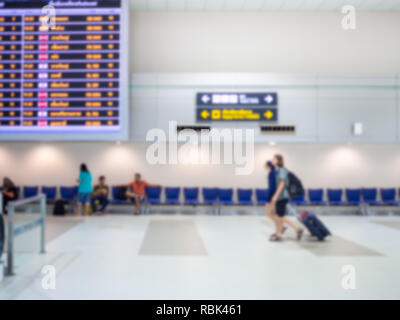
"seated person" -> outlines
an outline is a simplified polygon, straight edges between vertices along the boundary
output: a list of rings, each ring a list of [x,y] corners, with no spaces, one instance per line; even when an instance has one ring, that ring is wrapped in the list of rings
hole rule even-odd
[[[94,190],[92,194],[91,201],[92,208],[95,215],[99,215],[104,214],[107,207],[109,203],[108,197],[109,193],[109,187],[105,184],[105,180],[106,180],[104,176],[99,177],[99,182],[98,184],[94,186]],[[100,205],[100,209],[98,211],[97,205]]]
[[[135,200],[136,208],[136,214],[139,215],[141,211],[141,201],[145,198],[146,194],[146,187],[162,187],[158,185],[152,185],[142,179],[141,174],[137,173],[136,173],[134,177],[134,181],[126,185],[122,185],[117,187],[130,187],[132,191],[127,191],[126,194],[127,197]]]
[[[3,197],[3,210],[4,214],[7,214],[7,208],[8,202],[13,201],[17,199],[17,190],[12,180],[7,177],[6,176],[3,180],[3,187],[2,191]]]

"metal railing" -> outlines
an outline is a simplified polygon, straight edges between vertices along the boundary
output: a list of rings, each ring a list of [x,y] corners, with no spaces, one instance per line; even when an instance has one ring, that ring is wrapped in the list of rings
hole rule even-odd
[[[43,194],[37,196],[17,201],[13,201],[8,203],[8,214],[7,219],[8,223],[7,238],[7,263],[6,276],[10,276],[14,275],[13,269],[14,255],[14,238],[20,235],[37,227],[41,227],[40,240],[40,254],[45,254],[45,230],[46,208],[46,196]],[[40,201],[40,218],[30,222],[21,225],[14,229],[15,210],[19,207],[28,204]]]

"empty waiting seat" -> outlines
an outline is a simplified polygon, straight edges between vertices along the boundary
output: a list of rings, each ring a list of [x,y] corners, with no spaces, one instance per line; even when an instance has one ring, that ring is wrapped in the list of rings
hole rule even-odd
[[[308,190],[309,200],[312,205],[323,206],[321,205],[326,205],[326,201],[323,200],[323,198],[324,194],[323,189],[310,189]]]
[[[218,201],[218,195],[219,191],[218,188],[204,188],[202,189],[203,199],[204,203],[208,205],[213,205],[217,203]]]
[[[304,192],[301,196],[292,198],[291,200],[291,204],[292,203],[296,205],[306,205],[307,203],[305,199],[305,195]]]
[[[395,206],[400,205],[400,201],[396,201],[396,189],[394,188],[384,188],[380,190],[382,201],[385,205]]]
[[[36,197],[38,195],[39,191],[39,187],[37,186],[24,186],[23,190],[23,194],[24,198],[29,198]]]
[[[342,189],[329,189],[327,190],[328,200],[330,205],[345,205],[345,203],[342,199],[343,191]]]
[[[258,205],[265,205],[269,200],[269,189],[256,189],[255,194],[256,192],[256,200]]]
[[[146,191],[147,201],[148,203],[153,205],[157,204],[161,204],[161,194],[162,188],[160,187],[146,187]]]
[[[184,196],[185,204],[188,205],[198,205],[199,203],[199,188],[184,188]]]
[[[359,205],[361,202],[361,189],[346,189],[346,193],[347,203],[351,205]]]
[[[252,199],[253,191],[252,189],[238,189],[237,192],[238,200],[238,204],[243,205],[252,205],[254,204]]]
[[[47,201],[51,202],[56,200],[57,191],[57,187],[53,187],[43,186],[42,189],[42,193],[46,195],[46,197]]]
[[[78,191],[78,187],[71,187],[61,186],[60,188],[60,192],[62,200],[69,202],[70,202],[74,201],[77,195]]]
[[[219,189],[219,199],[221,204],[224,205],[232,205],[234,204],[233,199],[233,189]]]
[[[112,190],[112,199],[111,203],[114,204],[123,204],[127,203],[127,199],[128,200],[126,196],[122,197],[120,189],[121,190],[126,190],[125,188],[115,187],[113,187]]]
[[[180,195],[180,188],[178,187],[167,187],[166,189],[165,187],[166,204],[178,204],[180,203],[179,199]]]
[[[377,188],[364,188],[362,191],[362,193],[363,201],[368,204],[373,206],[376,205],[381,205],[382,203],[382,202],[377,200],[378,193]]]
[[[16,191],[16,199],[19,199],[21,194],[21,187],[17,186],[15,187]]]

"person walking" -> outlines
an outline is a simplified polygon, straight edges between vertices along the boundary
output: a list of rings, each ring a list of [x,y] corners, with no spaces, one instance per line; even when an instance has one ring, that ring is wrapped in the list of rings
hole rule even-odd
[[[284,160],[283,156],[278,154],[273,157],[272,163],[276,169],[276,189],[267,208],[267,215],[275,222],[276,232],[271,236],[270,241],[276,242],[282,240],[282,235],[286,229],[285,230],[284,224],[286,224],[295,230],[297,236],[297,240],[301,240],[303,233],[303,229],[299,227],[296,223],[286,216],[286,208],[289,202],[290,198],[289,192],[288,190],[289,180],[288,176],[289,174],[288,170],[284,167]]]

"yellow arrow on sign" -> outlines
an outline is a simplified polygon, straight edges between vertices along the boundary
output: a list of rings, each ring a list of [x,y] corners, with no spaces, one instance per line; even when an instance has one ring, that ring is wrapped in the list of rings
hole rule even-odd
[[[206,110],[204,110],[201,114],[202,118],[207,119],[210,115],[210,113]]]
[[[270,120],[271,119],[274,117],[274,113],[270,110],[269,110],[264,114],[266,118],[266,119]]]

